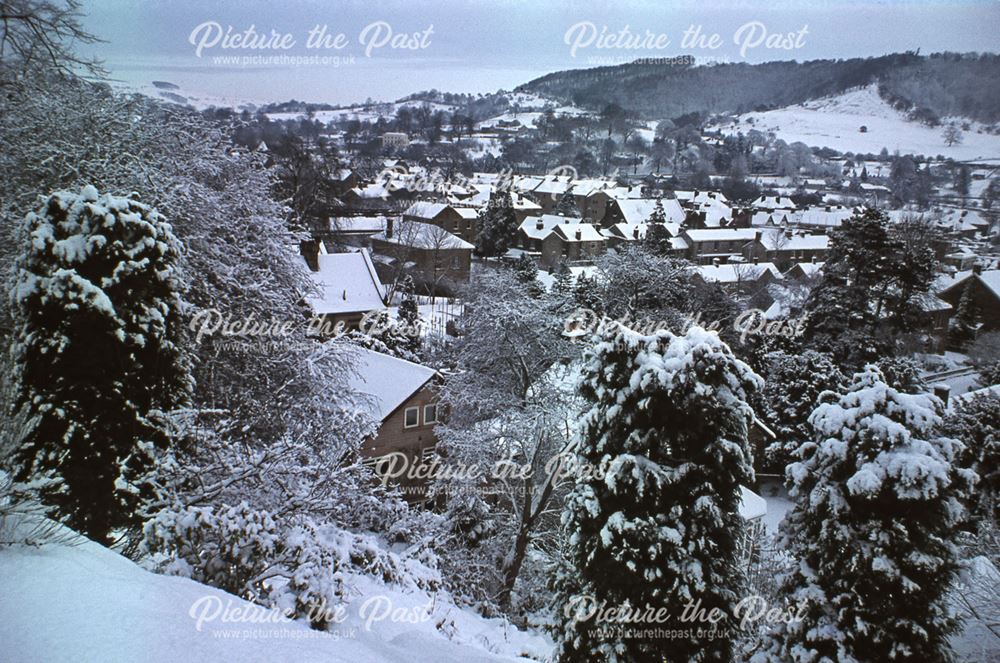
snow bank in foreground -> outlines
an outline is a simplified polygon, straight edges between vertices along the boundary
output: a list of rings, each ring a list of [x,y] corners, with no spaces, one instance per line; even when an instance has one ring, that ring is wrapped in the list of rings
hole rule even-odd
[[[489,620],[423,593],[408,593],[367,578],[354,578],[357,594],[350,603],[342,622],[331,627],[335,634],[316,632],[297,622],[279,621],[263,609],[226,593],[183,578],[155,575],[96,543],[84,540],[81,544],[0,548],[0,578],[4,587],[0,603],[0,658],[12,661],[186,661],[325,661],[350,663],[431,661],[463,663],[519,660],[520,654],[542,660],[552,646],[543,637],[519,631],[497,619]],[[234,611],[253,616],[253,622],[239,622]],[[224,622],[222,611],[233,618]]]

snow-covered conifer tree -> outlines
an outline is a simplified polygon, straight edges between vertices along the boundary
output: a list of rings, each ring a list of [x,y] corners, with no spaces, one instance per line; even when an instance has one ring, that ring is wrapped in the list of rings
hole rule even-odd
[[[420,319],[415,292],[415,287],[412,277],[407,275],[400,286],[401,299],[397,315],[399,321],[404,328],[404,332],[406,336],[406,349],[412,353],[418,352],[421,346],[420,327]]]
[[[29,424],[23,432],[15,457],[18,481],[52,478],[44,496],[70,526],[103,543],[114,529],[137,524],[136,510],[150,489],[144,480],[155,448],[166,444],[165,432],[150,416],[154,411],[171,409],[185,400],[191,387],[186,358],[178,347],[180,306],[175,268],[179,248],[170,227],[158,213],[134,199],[99,195],[93,186],[84,186],[79,193],[57,192],[26,217],[23,228],[24,253],[13,294],[19,324],[13,354],[21,374],[15,405],[25,409]]]
[[[788,600],[804,618],[777,627],[753,661],[949,661],[948,637],[956,625],[944,597],[957,569],[957,553],[952,537],[963,514],[962,503],[976,475],[956,466],[962,444],[935,434],[942,403],[931,394],[908,395],[889,387],[879,371],[870,365],[855,377],[846,394],[825,393],[810,419],[816,437],[800,449],[801,460],[787,469],[798,502],[782,524],[783,543],[799,561],[783,582]]]
[[[488,204],[480,214],[479,221],[479,231],[476,241],[476,250],[478,254],[489,257],[501,256],[507,252],[514,240],[518,225],[509,190],[499,188],[492,193]]]
[[[694,326],[682,337],[664,331],[645,337],[619,325],[601,336],[586,359],[580,392],[592,403],[582,422],[579,458],[583,471],[568,499],[563,521],[568,533],[568,566],[556,579],[559,651],[560,661],[679,661],[730,660],[733,645],[730,637],[697,637],[698,628],[711,624],[682,618],[686,610],[717,611],[716,634],[731,628],[741,583],[736,546],[742,529],[738,510],[742,485],[753,480],[747,435],[753,414],[746,397],[762,382],[715,334]],[[621,624],[581,618],[581,603],[591,599],[604,608],[640,611],[666,609],[671,618],[657,623]],[[630,636],[615,627],[690,631],[676,637]]]

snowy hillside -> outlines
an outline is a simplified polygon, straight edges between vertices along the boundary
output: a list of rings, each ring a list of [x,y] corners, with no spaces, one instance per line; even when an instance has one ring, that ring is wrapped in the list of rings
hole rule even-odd
[[[858,88],[839,95],[770,111],[749,113],[737,117],[737,122],[711,127],[729,135],[754,129],[773,133],[788,143],[800,141],[814,147],[828,147],[842,152],[877,153],[884,147],[891,153],[898,151],[903,154],[941,155],[959,160],[986,159],[1000,161],[1000,136],[980,132],[982,128],[973,123],[971,130],[965,131],[962,143],[948,147],[944,142],[941,127],[933,128],[907,119],[905,114],[893,108],[879,96],[873,85],[863,88]],[[865,133],[860,130],[863,125],[868,129]]]
[[[353,580],[358,593],[350,603],[344,620],[326,633],[310,630],[306,624],[281,620],[277,615],[229,594],[185,578],[156,575],[96,543],[84,539],[77,545],[46,544],[40,547],[16,546],[0,548],[0,577],[4,578],[4,601],[0,601],[0,658],[9,661],[178,661],[260,661],[413,662],[418,651],[422,660],[459,663],[521,660],[521,653],[539,661],[551,647],[542,637],[524,633],[498,619],[488,620],[422,593],[407,593],[361,576]]]

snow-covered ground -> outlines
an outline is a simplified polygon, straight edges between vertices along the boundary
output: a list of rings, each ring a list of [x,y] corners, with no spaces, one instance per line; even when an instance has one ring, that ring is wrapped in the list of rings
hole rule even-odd
[[[959,160],[986,159],[1000,162],[1000,136],[977,132],[975,122],[971,131],[964,131],[962,144],[947,146],[942,136],[942,127],[933,128],[907,119],[905,114],[893,108],[880,97],[874,85],[855,89],[838,95],[776,110],[749,113],[739,116],[737,122],[709,128],[720,129],[726,134],[745,133],[751,129],[774,133],[788,143],[799,141],[815,147],[828,147],[843,152],[878,154],[884,146],[891,153],[898,151],[903,154],[941,155]],[[862,125],[868,128],[863,134],[859,129]]]
[[[32,661],[170,662],[182,660],[192,663],[227,661],[323,661],[348,663],[432,661],[446,663],[485,662],[544,659],[552,645],[545,637],[520,631],[498,619],[489,620],[421,592],[408,593],[365,577],[351,578],[358,594],[350,600],[344,621],[330,628],[335,633],[320,633],[299,622],[275,621],[275,614],[226,593],[185,578],[155,575],[114,552],[84,539],[77,545],[48,544],[38,547],[18,546],[0,547],[0,578],[4,579],[0,602],[0,660],[13,662]]]

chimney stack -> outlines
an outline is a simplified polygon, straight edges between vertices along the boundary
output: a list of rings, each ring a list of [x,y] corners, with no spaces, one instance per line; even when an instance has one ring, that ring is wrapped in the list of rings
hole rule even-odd
[[[754,256],[753,259],[753,264],[755,265],[759,265],[759,256]]]
[[[951,386],[941,383],[933,385],[932,389],[935,396],[942,400],[942,401],[946,406],[949,402]]]
[[[311,271],[315,272],[319,271],[318,257],[319,253],[319,240],[313,239],[308,240],[302,240],[300,243],[300,252]]]
[[[575,232],[576,240],[578,241],[582,240],[582,229],[577,228],[576,233]]]
[[[972,267],[972,272],[976,275],[981,275],[982,271],[982,264],[980,263],[975,263]]]
[[[393,238],[394,223],[394,219],[391,217],[386,217],[386,222],[385,235],[388,240]]]
[[[639,228],[640,227],[636,226],[633,231],[633,235],[635,239],[639,239],[639,235],[640,233]]]
[[[544,228],[544,223],[543,221],[540,217],[536,222],[536,229],[539,230],[543,230]]]

